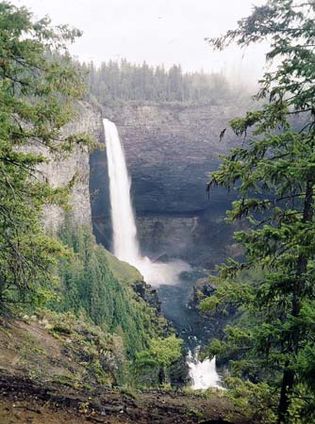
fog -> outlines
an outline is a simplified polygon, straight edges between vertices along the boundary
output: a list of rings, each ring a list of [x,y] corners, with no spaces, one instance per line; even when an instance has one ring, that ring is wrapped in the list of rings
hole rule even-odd
[[[164,64],[167,68],[173,64],[181,64],[185,71],[203,70],[207,72],[221,72],[237,81],[252,83],[262,74],[265,47],[258,45],[244,49],[232,46],[223,52],[213,52],[203,38],[218,35],[229,29],[235,27],[238,20],[250,14],[253,6],[261,4],[263,0],[171,0],[66,0],[16,0],[12,2],[19,6],[24,5],[31,9],[37,19],[48,14],[55,24],[65,23],[83,30],[83,35],[71,48],[71,52],[82,61],[93,61],[97,64],[104,61],[126,58],[131,62],[140,63],[144,61],[151,65]]]

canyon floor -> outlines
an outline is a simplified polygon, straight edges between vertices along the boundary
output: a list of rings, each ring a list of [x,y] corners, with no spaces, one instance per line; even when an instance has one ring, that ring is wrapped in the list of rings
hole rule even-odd
[[[69,354],[65,355],[63,348],[67,335],[54,336],[38,321],[13,320],[0,323],[0,424],[66,424],[100,423],[117,424],[134,423],[138,424],[153,423],[173,424],[177,423],[240,424],[251,423],[230,402],[222,391],[215,391],[209,395],[182,392],[155,390],[136,391],[124,388],[112,388],[98,384],[92,384],[88,387],[82,386],[74,379],[64,378],[70,371],[74,376],[82,370],[82,364]]]

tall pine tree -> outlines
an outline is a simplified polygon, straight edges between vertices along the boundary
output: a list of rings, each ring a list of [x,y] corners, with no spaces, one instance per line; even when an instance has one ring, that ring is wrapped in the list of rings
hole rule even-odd
[[[301,415],[306,414],[310,423],[312,398],[315,370],[315,235],[314,212],[315,156],[315,19],[315,1],[269,0],[265,5],[254,8],[251,16],[240,21],[237,29],[229,31],[223,36],[209,41],[216,49],[222,49],[234,41],[242,46],[267,40],[272,44],[266,58],[276,64],[265,74],[260,82],[260,90],[256,97],[259,101],[258,110],[248,112],[245,117],[234,119],[230,124],[236,134],[245,136],[243,145],[233,150],[225,157],[220,169],[212,174],[209,186],[219,185],[239,191],[239,200],[235,202],[228,216],[231,221],[247,220],[246,229],[234,235],[244,250],[244,260],[240,262],[231,259],[221,266],[217,279],[218,289],[215,297],[204,302],[204,309],[229,303],[236,305],[242,316],[238,327],[227,327],[225,342],[213,344],[213,353],[224,350],[232,352],[243,377],[250,377],[253,382],[266,381],[277,389],[278,403],[277,415],[279,424],[290,422],[290,412],[297,397],[301,403]],[[245,269],[256,275],[254,279],[249,278]]]
[[[7,2],[0,2],[0,307],[9,302],[25,301],[29,294],[39,293],[40,284],[51,279],[50,269],[60,248],[59,244],[44,233],[41,222],[41,212],[45,204],[55,202],[64,203],[65,192],[52,188],[38,171],[38,165],[46,161],[49,154],[61,154],[83,139],[79,136],[64,138],[60,129],[72,118],[72,101],[81,95],[83,86],[80,75],[75,69],[67,52],[67,45],[81,34],[64,26],[53,28],[48,18],[34,21],[30,12],[24,7],[18,8]]]

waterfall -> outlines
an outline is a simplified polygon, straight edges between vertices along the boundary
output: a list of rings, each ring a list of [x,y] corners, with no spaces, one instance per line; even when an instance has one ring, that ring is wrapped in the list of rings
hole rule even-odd
[[[131,181],[128,172],[123,148],[121,143],[116,125],[108,119],[103,119],[106,142],[106,151],[107,155],[110,192],[111,212],[113,235],[113,253],[121,260],[129,263],[137,268],[143,276],[145,281],[153,285],[168,284],[175,284],[180,282],[179,276],[182,271],[189,271],[190,267],[187,263],[178,260],[167,263],[152,262],[148,257],[141,256],[137,233],[136,222],[130,195]],[[205,389],[209,387],[218,387],[219,376],[217,374],[215,368],[215,359],[200,361],[198,359],[198,348],[193,356],[191,353],[187,360],[194,389]]]
[[[106,139],[106,148],[108,164],[108,170],[110,186],[111,215],[113,231],[113,250],[115,255],[122,260],[132,264],[138,261],[140,256],[137,236],[137,232],[134,214],[131,202],[130,191],[131,183],[126,164],[124,152],[119,137],[117,128],[115,124],[107,119],[103,120]]]
[[[152,262],[148,257],[141,256],[137,234],[135,218],[130,195],[131,181],[128,172],[123,148],[121,143],[116,125],[108,119],[103,119],[106,142],[106,151],[107,155],[110,192],[111,212],[113,235],[113,253],[121,260],[125,261],[139,269],[145,280],[147,282],[153,285],[170,284],[179,282],[179,273],[190,270],[190,266],[186,263],[180,260],[173,261],[169,263]]]

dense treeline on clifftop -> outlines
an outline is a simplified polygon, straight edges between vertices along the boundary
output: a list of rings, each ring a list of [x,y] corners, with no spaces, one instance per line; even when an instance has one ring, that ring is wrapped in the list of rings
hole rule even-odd
[[[190,103],[208,103],[215,104],[221,102],[235,94],[236,90],[231,87],[226,79],[222,74],[218,73],[207,74],[202,72],[184,73],[180,65],[174,65],[168,70],[162,66],[152,67],[145,63],[138,65],[130,63],[124,59],[119,62],[111,61],[104,63],[97,67],[92,63],[82,65],[83,70],[87,73],[87,84],[90,92],[101,104],[108,104],[108,102],[129,101],[179,102]]]

